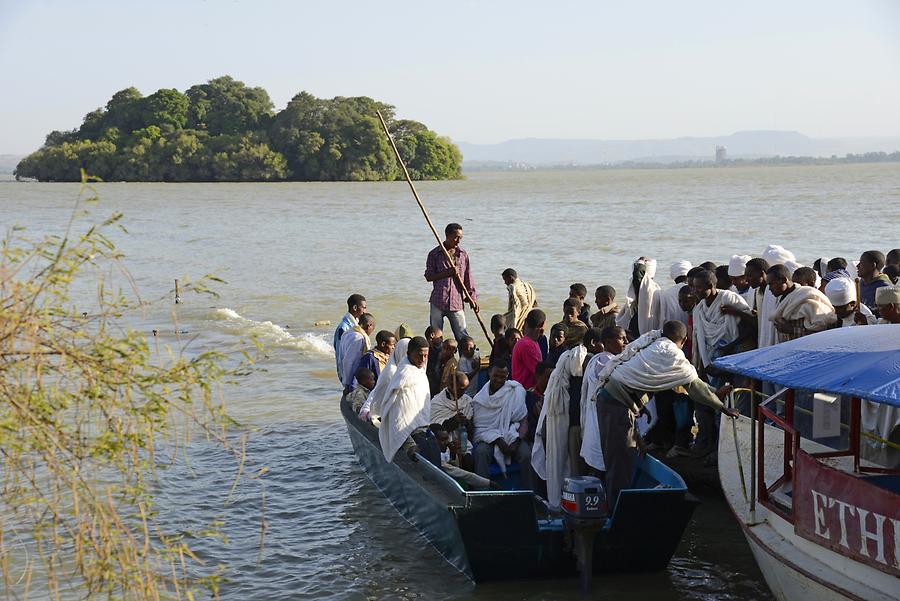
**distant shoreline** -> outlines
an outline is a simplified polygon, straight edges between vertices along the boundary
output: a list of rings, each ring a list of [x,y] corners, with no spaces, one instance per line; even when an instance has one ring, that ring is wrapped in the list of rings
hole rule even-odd
[[[533,171],[580,171],[638,169],[651,169],[726,168],[757,166],[826,166],[856,164],[891,163],[900,162],[900,150],[891,153],[881,152],[872,152],[860,154],[848,154],[842,157],[778,156],[753,159],[727,159],[718,161],[698,159],[694,160],[663,162],[637,161],[626,161],[602,164],[580,164],[572,163],[550,164],[532,164],[524,162],[482,161],[463,162],[462,167],[463,173],[510,171],[524,172]]]

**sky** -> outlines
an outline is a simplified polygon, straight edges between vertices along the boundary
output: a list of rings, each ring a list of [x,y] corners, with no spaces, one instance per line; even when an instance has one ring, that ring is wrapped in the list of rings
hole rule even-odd
[[[365,95],[393,104],[401,118],[416,119],[459,142],[492,143],[515,138],[648,139],[726,135],[739,130],[795,130],[814,137],[900,137],[900,1],[762,0],[741,3],[717,1],[489,1],[304,1],[232,0],[80,1],[0,0],[0,72],[4,73],[0,105],[0,153],[25,154],[39,147],[48,131],[76,128],[86,113],[105,104],[114,92],[133,85],[147,95],[162,87],[182,89],[224,74],[267,90],[278,110],[301,90],[322,97]]]

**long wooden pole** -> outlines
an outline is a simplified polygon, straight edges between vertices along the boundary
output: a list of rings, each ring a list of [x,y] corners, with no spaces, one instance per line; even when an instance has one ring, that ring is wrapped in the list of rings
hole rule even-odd
[[[407,182],[418,205],[439,246],[455,273],[454,278],[459,285],[465,298],[469,303],[484,334],[492,349],[493,342],[474,302],[458,271],[454,260],[445,247],[431,219],[427,210],[417,192],[406,166],[384,119],[380,111],[376,111],[385,133],[393,149],[396,158],[401,167]]]

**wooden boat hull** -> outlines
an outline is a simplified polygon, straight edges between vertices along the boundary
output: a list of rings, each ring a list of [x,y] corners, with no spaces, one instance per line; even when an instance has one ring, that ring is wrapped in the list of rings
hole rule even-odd
[[[529,491],[466,491],[442,471],[424,460],[413,462],[400,452],[390,464],[384,460],[375,427],[358,419],[346,403],[342,401],[341,408],[358,461],[371,480],[403,517],[412,524],[449,564],[476,582],[496,580],[573,577],[577,572],[570,539],[561,518],[548,515],[545,501]],[[648,487],[624,490],[615,513],[594,541],[593,572],[650,572],[664,569],[673,555],[697,504],[679,476],[650,456],[642,460],[635,485]]]

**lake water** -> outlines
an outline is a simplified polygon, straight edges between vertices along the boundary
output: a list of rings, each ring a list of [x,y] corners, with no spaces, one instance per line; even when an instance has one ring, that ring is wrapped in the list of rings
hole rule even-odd
[[[331,336],[333,326],[343,315],[348,294],[363,292],[380,329],[393,329],[404,320],[420,333],[427,326],[429,285],[423,279],[425,256],[435,243],[404,183],[286,183],[282,184],[100,184],[100,204],[90,208],[94,221],[121,209],[128,233],[114,235],[143,298],[156,301],[131,325],[148,333],[157,328],[164,343],[179,345],[172,319],[175,310],[182,340],[196,336],[193,348],[241,349],[252,334],[268,347],[260,370],[226,391],[230,412],[253,431],[247,450],[251,464],[270,468],[262,480],[241,483],[234,504],[223,506],[236,466],[220,451],[196,444],[192,468],[164,472],[160,499],[166,521],[186,529],[219,516],[225,518],[229,544],[198,541],[195,545],[209,565],[226,564],[229,581],[223,592],[224,599],[578,599],[575,581],[494,584],[474,587],[450,568],[385,501],[356,464],[339,411]],[[541,304],[555,316],[572,282],[611,284],[623,292],[631,260],[642,255],[659,259],[658,283],[668,286],[668,264],[678,259],[725,262],[733,253],[759,255],[768,244],[782,244],[808,265],[818,256],[857,258],[862,250],[900,248],[900,164],[846,166],[506,173],[475,173],[463,181],[422,183],[417,186],[439,230],[450,220],[462,223],[485,316],[505,309],[505,291],[499,273],[508,266],[535,284]],[[705,498],[667,572],[650,576],[604,577],[597,587],[606,599],[767,599],[768,591],[737,527],[722,500]],[[34,234],[62,232],[78,192],[78,185],[0,183],[0,213],[7,228],[17,222]],[[174,279],[197,278],[210,272],[225,279],[218,299],[187,295],[177,307],[171,302]],[[79,310],[92,312],[90,293],[78,295]],[[268,525],[260,548],[261,516]],[[478,330],[470,314],[469,332]]]

